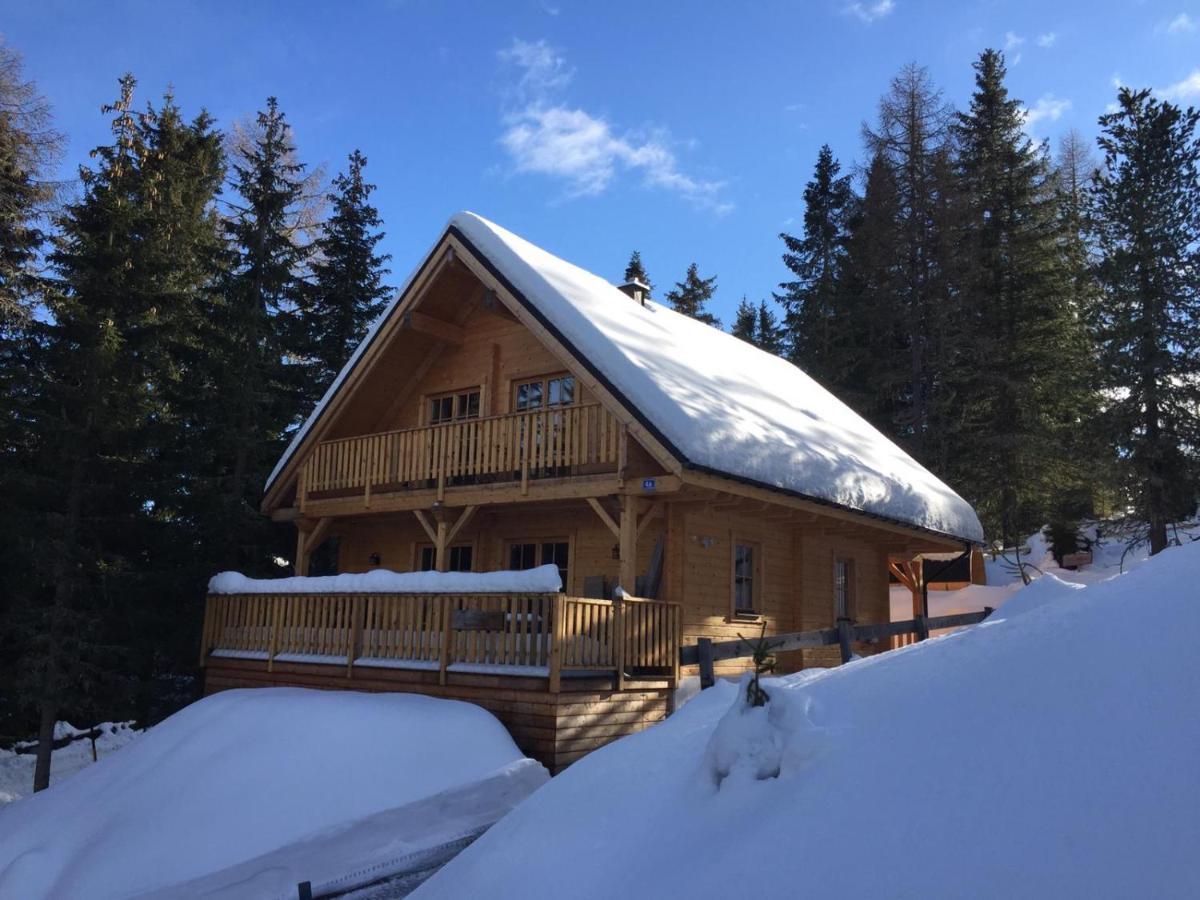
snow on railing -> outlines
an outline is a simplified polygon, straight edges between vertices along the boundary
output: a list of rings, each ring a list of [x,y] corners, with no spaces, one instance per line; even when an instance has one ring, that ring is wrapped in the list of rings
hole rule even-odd
[[[379,569],[364,573],[349,573],[331,576],[254,579],[236,572],[222,572],[211,579],[208,586],[209,594],[337,594],[382,593],[437,594],[556,593],[562,589],[560,572],[556,566],[549,564],[522,571],[460,572],[413,572],[401,573]]]

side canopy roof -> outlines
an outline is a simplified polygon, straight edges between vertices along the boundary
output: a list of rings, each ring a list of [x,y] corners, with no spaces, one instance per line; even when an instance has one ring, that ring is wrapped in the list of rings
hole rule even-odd
[[[603,279],[561,259],[473,213],[462,212],[452,218],[447,229],[556,337],[581,365],[602,381],[625,407],[687,469],[692,469],[780,490],[972,542],[984,539],[980,522],[969,504],[871,425],[798,368],[739,339],[649,300],[643,307]],[[373,338],[379,326],[405,298],[401,290],[294,439],[267,482],[269,488]]]

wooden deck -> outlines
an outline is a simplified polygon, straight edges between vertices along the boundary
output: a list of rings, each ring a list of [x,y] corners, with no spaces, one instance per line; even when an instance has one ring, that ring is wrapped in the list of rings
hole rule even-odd
[[[570,597],[563,594],[213,594],[207,599],[201,660],[206,669],[205,693],[237,687],[290,685],[334,689],[413,692],[476,703],[493,712],[507,726],[522,750],[557,771],[590,750],[665,718],[678,680],[680,612],[677,604],[628,597],[612,601]]]

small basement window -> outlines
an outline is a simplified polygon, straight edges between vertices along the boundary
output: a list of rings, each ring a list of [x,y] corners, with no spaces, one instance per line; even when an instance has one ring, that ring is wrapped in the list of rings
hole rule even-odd
[[[759,556],[757,545],[735,540],[733,544],[732,567],[732,593],[733,613],[735,617],[757,617],[761,611],[759,607],[760,581],[758,572]]]

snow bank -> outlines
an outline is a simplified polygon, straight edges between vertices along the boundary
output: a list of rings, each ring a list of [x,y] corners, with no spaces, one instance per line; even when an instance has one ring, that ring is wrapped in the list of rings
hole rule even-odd
[[[550,564],[522,571],[464,572],[413,572],[401,573],[380,569],[364,573],[350,573],[333,576],[254,579],[235,572],[223,572],[211,577],[208,587],[210,593],[223,594],[382,593],[555,593],[562,589],[560,573],[556,566]]]
[[[36,756],[33,752],[21,753],[0,749],[0,806],[31,795]],[[93,764],[91,739],[81,739],[53,751],[51,770],[51,784],[58,784]],[[96,759],[105,758],[142,734],[141,730],[133,728],[131,722],[106,722],[96,726],[101,731],[96,740]],[[77,728],[69,723],[61,721],[55,724],[54,737],[59,739],[84,733],[92,730]],[[33,749],[34,744],[23,744],[24,748]]]
[[[0,897],[124,897],[159,891],[168,896],[191,895],[177,886],[273,853],[264,868],[236,868],[231,879],[204,882],[219,897],[265,897],[281,883],[293,897],[297,881],[331,879],[342,862],[359,867],[402,856],[425,837],[460,832],[489,808],[505,810],[547,776],[539,766],[523,772],[523,757],[497,719],[472,704],[404,694],[372,694],[275,688],[224,692],[199,701],[157,725],[138,740],[60,785],[0,809]],[[439,819],[445,804],[426,805],[425,816],[390,844],[371,818],[433,797],[488,782],[492,788],[476,790],[477,808],[450,805],[449,811],[476,814]],[[356,824],[365,822],[357,844],[344,838]],[[308,840],[304,853],[288,855],[283,847]]]
[[[666,722],[595,752],[557,777],[424,885],[415,897],[552,897],[568,885],[573,897],[744,896],[762,885],[787,886],[811,896],[850,897],[873,893],[912,898],[1200,896],[1200,871],[1193,859],[1200,842],[1200,715],[1200,661],[1194,649],[1200,629],[1200,544],[1168,550],[1127,575],[1078,590],[1046,580],[1038,591],[1061,594],[1054,602],[1020,603],[1021,592],[990,621],[968,630],[810,676],[768,681],[768,710],[746,710],[740,688],[723,682],[704,692]]]

